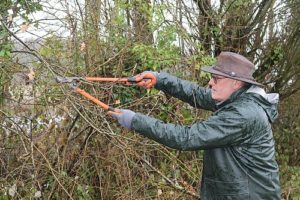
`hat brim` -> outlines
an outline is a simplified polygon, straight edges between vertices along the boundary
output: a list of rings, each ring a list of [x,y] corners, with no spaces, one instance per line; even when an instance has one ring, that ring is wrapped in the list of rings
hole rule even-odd
[[[236,77],[231,76],[225,73],[218,71],[214,69],[213,70],[214,65],[212,66],[205,66],[201,68],[202,71],[207,72],[209,73],[218,75],[233,79],[242,81],[248,83],[253,84],[259,86],[264,86],[264,85],[255,81],[248,79]]]

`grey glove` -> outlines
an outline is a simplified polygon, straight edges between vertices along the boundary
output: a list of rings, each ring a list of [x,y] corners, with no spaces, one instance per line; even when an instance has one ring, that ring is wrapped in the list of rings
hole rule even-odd
[[[128,128],[126,129],[131,129],[132,121],[133,118],[136,113],[130,110],[126,109],[122,109],[121,108],[120,113],[116,112],[109,112],[110,115],[114,118],[118,120],[119,124],[123,127]]]

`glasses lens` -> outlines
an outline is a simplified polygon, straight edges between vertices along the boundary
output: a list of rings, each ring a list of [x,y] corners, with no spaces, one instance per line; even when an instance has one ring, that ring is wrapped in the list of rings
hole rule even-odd
[[[223,79],[227,77],[216,76],[212,76],[212,77],[214,84],[217,84],[220,79]]]
[[[214,84],[217,84],[217,77],[212,76],[214,77],[212,77]]]

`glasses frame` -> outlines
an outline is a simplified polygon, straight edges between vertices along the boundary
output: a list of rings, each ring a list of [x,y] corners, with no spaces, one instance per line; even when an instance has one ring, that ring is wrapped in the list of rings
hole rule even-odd
[[[212,75],[211,78],[213,80],[214,84],[217,84],[219,81],[220,80],[228,78],[227,77],[216,75]]]

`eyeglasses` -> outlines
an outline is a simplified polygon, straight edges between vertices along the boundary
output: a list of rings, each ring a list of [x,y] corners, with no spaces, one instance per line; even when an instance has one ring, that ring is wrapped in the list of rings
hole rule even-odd
[[[227,78],[227,77],[220,76],[212,75],[212,77],[214,84],[217,84],[219,80]]]

